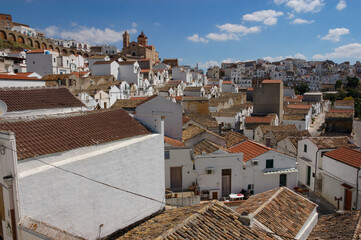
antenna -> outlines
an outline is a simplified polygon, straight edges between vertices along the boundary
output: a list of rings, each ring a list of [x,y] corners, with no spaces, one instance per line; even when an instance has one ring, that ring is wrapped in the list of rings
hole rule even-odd
[[[7,112],[7,106],[5,102],[1,100],[0,101],[0,116],[2,116],[6,114]]]

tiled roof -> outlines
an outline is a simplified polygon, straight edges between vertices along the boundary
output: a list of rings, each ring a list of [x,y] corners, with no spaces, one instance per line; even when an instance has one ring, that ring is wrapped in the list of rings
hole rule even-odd
[[[305,109],[307,110],[311,109],[312,105],[302,104],[289,104],[288,103],[287,108],[292,109],[301,109],[305,110]]]
[[[331,158],[344,163],[348,165],[350,165],[354,167],[359,168],[361,167],[361,151],[356,150],[348,148],[342,147],[335,150],[325,153],[324,155]]]
[[[137,61],[124,61],[122,62],[118,62],[119,65],[132,65]]]
[[[70,115],[65,117],[59,117],[39,119],[28,121],[19,121],[13,122],[0,121],[0,130],[10,131],[16,134],[16,143],[18,158],[20,160],[46,154],[61,152],[82,147],[100,144],[141,135],[150,134],[147,129],[123,110],[119,109],[115,110],[96,111],[74,116]]]
[[[200,92],[200,91],[202,87],[187,87],[182,91],[189,91],[196,92]]]
[[[302,102],[302,99],[297,98],[285,97],[284,98],[284,102]]]
[[[30,77],[20,74],[21,75],[15,74],[0,74],[0,79],[17,80],[34,80],[41,81],[43,80],[35,77]]]
[[[292,120],[301,121],[305,120],[305,115],[301,114],[284,114],[283,116],[283,120]]]
[[[88,58],[92,59],[103,59],[107,56],[98,55],[96,56],[92,56]]]
[[[193,206],[178,208],[169,210],[143,223],[116,240],[131,239],[170,239],[174,240],[187,239],[268,239],[276,239],[273,237],[268,235],[263,231],[253,228],[249,228],[241,223],[241,216],[226,206],[222,202],[214,201],[209,203]]]
[[[187,96],[183,96],[182,99],[182,101],[209,101],[207,97],[199,97]]]
[[[201,125],[208,129],[211,128],[218,128],[218,123],[216,119],[210,115],[204,114],[187,114],[183,116],[186,118],[188,118],[192,120],[200,125]]]
[[[361,221],[361,211],[360,210],[356,211],[347,211],[343,213],[339,214],[338,213],[327,215],[320,216],[316,225],[313,229],[308,238],[314,240],[332,240],[330,239],[339,240],[347,240],[354,239],[352,240],[360,239],[361,227],[360,225]]]
[[[108,64],[110,64],[115,61],[98,61],[92,64],[95,65]]]
[[[228,149],[224,148],[221,146],[209,141],[205,139],[193,146],[193,150],[195,155],[199,155],[212,153],[218,150],[220,150],[231,153]]]
[[[334,102],[334,106],[354,106],[354,100],[337,100]]]
[[[282,140],[288,137],[310,137],[311,135],[308,130],[304,130],[300,131],[271,131],[272,133],[275,137],[277,142]]]
[[[225,138],[226,142],[226,147],[229,148],[244,141],[248,139],[249,138],[237,132],[229,131],[226,132],[226,133],[222,135]]]
[[[264,225],[273,232],[278,235],[287,237],[292,239],[295,238],[298,233],[306,222],[308,218],[317,206],[317,205],[307,199],[287,188],[281,187],[252,196],[241,204],[236,210],[237,212],[241,213],[245,211],[252,213],[253,217]]]
[[[263,79],[262,84],[267,83],[280,83],[283,81],[281,80],[264,80]]]
[[[237,112],[213,112],[212,115],[214,117],[231,117],[235,118],[237,114]]]
[[[140,105],[156,97],[157,97],[157,95],[153,95],[153,96],[148,97],[145,99],[119,99],[113,104],[111,108],[125,108],[123,109],[135,108]]]
[[[66,88],[60,87],[58,88],[46,88],[24,89],[20,88],[14,89],[0,89],[0,99],[6,103],[8,108],[8,112],[17,111],[27,110],[42,109],[61,108],[74,107],[85,107],[85,105],[68,91]]]
[[[185,147],[186,145],[180,141],[176,140],[166,136],[164,136],[164,143],[170,144],[171,145],[175,147]]]
[[[353,118],[354,113],[353,113],[352,109],[351,111],[334,111],[326,112],[326,113],[325,117],[328,118]]]
[[[341,147],[349,147],[353,148],[357,147],[357,145],[349,143],[349,138],[347,137],[309,137],[311,138],[307,138],[316,145],[320,149],[333,149]]]
[[[192,125],[190,126],[189,126],[183,130],[183,136],[182,141],[184,142],[204,132],[206,132],[206,130],[197,126],[193,125]]]
[[[244,154],[243,157],[243,161],[246,162],[254,158],[271,150],[273,150],[272,149],[258,143],[254,142],[250,140],[247,140],[233,147],[229,148],[230,151],[234,153],[238,153],[242,152]]]
[[[270,131],[298,131],[298,130],[294,124],[290,125],[283,125],[275,126],[261,125],[259,126],[263,134],[264,134]]]
[[[245,118],[245,123],[261,123],[270,124],[272,120],[272,118],[270,117],[257,117],[249,116]]]
[[[42,80],[56,80],[61,79],[59,80],[67,79],[71,76],[75,76],[74,77],[76,76],[72,74],[49,74],[45,75],[43,78],[42,76]]]

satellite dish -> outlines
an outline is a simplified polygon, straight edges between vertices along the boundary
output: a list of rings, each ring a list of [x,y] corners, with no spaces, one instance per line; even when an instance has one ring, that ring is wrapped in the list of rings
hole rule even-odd
[[[7,112],[7,106],[5,102],[1,100],[0,101],[0,116],[2,116],[6,114]]]

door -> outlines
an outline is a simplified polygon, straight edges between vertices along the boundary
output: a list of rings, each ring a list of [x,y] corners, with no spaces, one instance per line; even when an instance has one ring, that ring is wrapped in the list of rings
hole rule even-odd
[[[212,192],[212,199],[214,199],[218,200],[218,192]]]
[[[287,175],[286,174],[282,174],[278,177],[280,178],[279,181],[279,186],[281,187],[285,186],[286,188],[287,182]]]
[[[351,210],[352,202],[352,191],[351,191],[347,189],[345,189],[345,197],[344,210]]]
[[[231,169],[222,169],[222,196],[229,196],[229,195],[231,192]]]
[[[171,187],[172,191],[181,191],[182,189],[182,167],[171,167],[170,169],[170,173]]]
[[[306,183],[309,187],[310,186],[311,176],[311,167],[309,166],[307,166],[307,174]]]
[[[2,221],[5,221],[5,210],[3,196],[3,188],[0,184],[0,239],[3,239],[4,235],[3,237],[2,226]]]

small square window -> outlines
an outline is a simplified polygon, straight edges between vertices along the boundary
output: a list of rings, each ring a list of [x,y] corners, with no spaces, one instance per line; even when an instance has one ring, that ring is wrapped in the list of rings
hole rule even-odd
[[[164,151],[165,160],[166,159],[170,159],[170,152],[168,151]]]
[[[304,152],[307,153],[307,145],[305,143],[304,148]]]
[[[273,159],[267,159],[266,162],[266,168],[273,168],[274,166],[273,167],[274,164]]]

